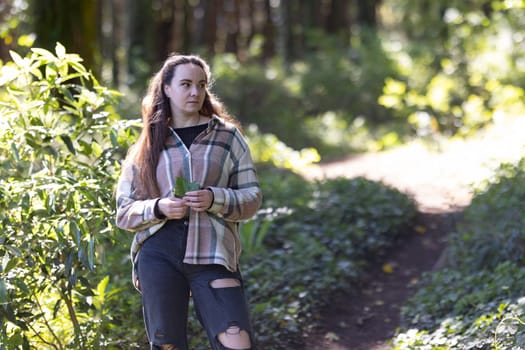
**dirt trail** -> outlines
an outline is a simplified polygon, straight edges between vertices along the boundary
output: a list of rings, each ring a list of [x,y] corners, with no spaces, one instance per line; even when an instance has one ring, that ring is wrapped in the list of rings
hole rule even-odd
[[[501,121],[492,127],[469,139],[451,141],[442,147],[441,151],[433,151],[421,143],[415,143],[388,151],[354,156],[342,161],[325,164],[311,171],[310,176],[314,178],[343,176],[350,177],[363,176],[372,180],[377,180],[393,186],[413,196],[423,211],[428,209],[446,210],[454,207],[467,205],[471,198],[471,185],[488,178],[493,173],[493,169],[502,161],[516,161],[524,154],[525,138],[525,116],[511,118]]]
[[[417,229],[409,233],[387,254],[379,257],[372,265],[363,283],[351,291],[343,292],[335,297],[333,302],[320,316],[323,326],[305,338],[305,350],[386,350],[391,348],[388,343],[399,324],[400,307],[415,292],[417,283],[423,273],[435,267],[446,244],[447,234],[453,231],[456,222],[463,208],[469,204],[472,197],[472,186],[490,177],[499,163],[516,161],[525,155],[525,116],[504,119],[478,135],[467,140],[450,141],[439,151],[432,151],[422,143],[415,143],[389,151],[355,156],[341,161],[325,164],[309,172],[312,178],[352,177],[361,176],[393,186],[413,197],[418,205]],[[386,274],[383,268],[386,263],[393,271]]]

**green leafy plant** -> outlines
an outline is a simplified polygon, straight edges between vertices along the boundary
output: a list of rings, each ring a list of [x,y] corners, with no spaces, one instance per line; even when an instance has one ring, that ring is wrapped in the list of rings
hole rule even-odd
[[[263,249],[263,241],[270,227],[271,223],[270,221],[251,220],[244,223],[242,223],[240,231],[241,239],[243,247],[243,253],[250,255],[254,254]]]
[[[25,58],[11,51],[12,62],[8,62],[0,68],[0,115],[4,126],[0,131],[0,256],[0,344],[9,349],[52,348],[98,349],[108,341],[109,319],[105,313],[107,305],[103,301],[106,281],[96,276],[95,270],[104,253],[98,247],[98,241],[111,241],[106,234],[115,231],[114,222],[113,185],[119,170],[118,160],[133,132],[130,123],[119,126],[118,117],[111,108],[119,94],[102,86],[82,64],[82,60],[78,55],[67,53],[63,45],[57,44],[54,52],[34,47]]]

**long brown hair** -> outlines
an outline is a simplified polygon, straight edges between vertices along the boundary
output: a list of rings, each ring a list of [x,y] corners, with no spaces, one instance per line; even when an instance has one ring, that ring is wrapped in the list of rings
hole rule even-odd
[[[136,169],[136,179],[139,184],[136,195],[142,199],[159,197],[160,193],[157,185],[156,170],[157,164],[167,136],[171,118],[172,118],[169,100],[164,91],[164,86],[169,84],[173,78],[177,66],[183,64],[193,64],[202,68],[206,76],[207,86],[203,106],[199,112],[203,115],[210,117],[214,114],[234,124],[239,127],[239,122],[229,115],[220,100],[208,90],[212,82],[210,67],[201,57],[193,55],[172,55],[167,58],[162,67],[151,79],[147,92],[142,101],[142,118],[143,126],[140,136],[130,152],[128,160]]]

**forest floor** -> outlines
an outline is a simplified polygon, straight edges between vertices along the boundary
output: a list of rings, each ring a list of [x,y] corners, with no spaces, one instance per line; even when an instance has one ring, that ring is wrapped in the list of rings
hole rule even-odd
[[[360,284],[333,297],[333,301],[320,315],[322,325],[306,337],[304,350],[387,350],[393,348],[389,343],[400,324],[400,311],[402,306],[417,289],[417,284],[423,274],[442,265],[448,234],[453,232],[464,208],[470,203],[474,188],[493,175],[494,171],[501,162],[515,162],[525,155],[525,116],[501,120],[493,126],[468,139],[447,141],[436,150],[422,143],[413,143],[388,151],[354,156],[335,162],[323,164],[310,173],[311,178],[355,177],[360,176],[392,186],[411,196],[416,201],[419,212],[414,227],[400,238],[394,247],[371,263],[366,276]]]

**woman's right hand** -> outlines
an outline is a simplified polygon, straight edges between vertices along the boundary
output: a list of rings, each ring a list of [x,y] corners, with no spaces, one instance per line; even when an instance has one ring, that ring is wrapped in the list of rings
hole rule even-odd
[[[180,198],[174,197],[166,197],[168,198],[163,198],[159,200],[158,204],[158,208],[161,213],[165,215],[169,219],[181,219],[185,217],[188,211],[188,207],[185,200]]]

